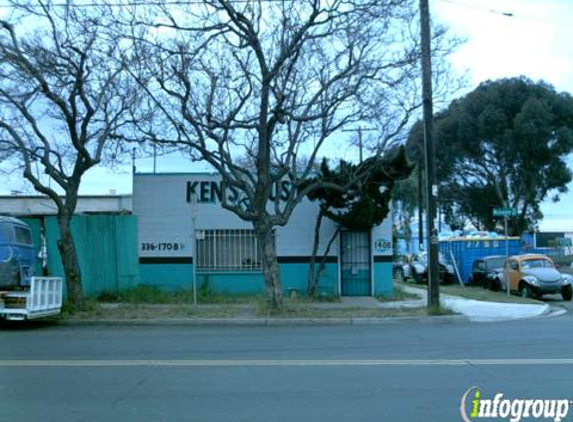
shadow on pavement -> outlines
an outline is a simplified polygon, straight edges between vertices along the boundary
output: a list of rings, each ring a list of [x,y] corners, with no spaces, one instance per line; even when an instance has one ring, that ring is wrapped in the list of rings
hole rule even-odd
[[[0,319],[0,330],[5,331],[28,331],[40,329],[44,329],[50,327],[54,327],[59,325],[59,320],[57,319],[30,320],[24,321],[8,321]]]

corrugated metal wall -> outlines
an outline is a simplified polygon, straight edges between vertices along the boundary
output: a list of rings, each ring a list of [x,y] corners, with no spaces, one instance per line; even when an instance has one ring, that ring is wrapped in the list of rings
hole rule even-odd
[[[130,215],[125,216],[109,215],[81,215],[73,217],[72,230],[75,240],[82,277],[84,291],[87,296],[95,296],[102,292],[116,292],[134,287],[139,283],[138,246],[137,239],[137,217]],[[64,277],[64,273],[59,252],[57,246],[57,241],[60,236],[56,217],[50,216],[45,218],[45,224],[48,258],[48,270],[51,275]],[[28,224],[32,219],[25,219]],[[41,222],[38,218],[38,227]]]
[[[494,255],[505,255],[506,251],[506,241],[504,236],[497,238],[471,239],[456,239],[441,241],[439,245],[440,252],[444,255],[446,262],[451,263],[453,257],[461,277],[463,283],[467,283],[472,269],[473,262],[477,259],[485,256]],[[519,238],[510,237],[508,245],[510,255],[515,255],[520,253],[521,242]]]

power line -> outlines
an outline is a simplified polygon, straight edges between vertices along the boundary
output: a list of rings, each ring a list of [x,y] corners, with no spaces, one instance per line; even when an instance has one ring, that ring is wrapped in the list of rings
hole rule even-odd
[[[106,2],[80,3],[75,3],[71,1],[67,2],[53,3],[49,4],[49,7],[74,8],[116,7],[125,7],[148,6],[173,6],[196,5],[204,5],[206,1],[198,0],[169,0],[167,1],[136,1],[116,2],[104,3]],[[263,3],[279,3],[284,2],[293,3],[301,0],[259,0]],[[228,0],[228,3],[239,4],[244,4],[252,2],[254,0]],[[13,4],[0,4],[0,9],[14,9],[20,7]],[[20,6],[22,7],[34,9],[43,7],[39,5],[30,5]]]
[[[201,0],[180,0],[152,1],[147,0],[143,1],[110,2],[76,3],[71,1],[48,4],[50,7],[73,8],[121,7],[153,6],[151,7],[167,6],[205,5],[205,1]],[[555,25],[573,28],[573,25],[563,22],[537,18],[533,16],[518,14],[508,11],[497,10],[482,6],[475,5],[454,0],[435,0],[437,1],[475,10],[479,10],[502,16],[535,21],[539,23]],[[294,3],[301,0],[259,0],[263,3],[284,3],[282,2]],[[254,0],[228,0],[229,3],[236,4],[244,4],[252,2]],[[13,4],[0,4],[0,9],[14,9],[19,7]],[[25,8],[40,8],[43,6],[39,5],[26,5]]]
[[[435,0],[444,3],[452,4],[458,6],[470,9],[483,11],[505,17],[529,20],[544,24],[548,24],[566,27],[573,28],[573,25],[564,22],[556,21],[545,19],[541,19],[537,17],[515,13],[508,11],[498,10],[489,8],[484,6],[480,6],[462,2],[454,0]]]
[[[67,8],[86,8],[109,7],[148,7],[171,6],[202,5],[206,3],[201,0],[182,0],[150,1],[146,0],[144,1],[111,2],[109,3],[101,2],[85,3],[75,3],[71,1],[65,2],[53,3],[49,4],[50,7]],[[508,11],[497,10],[482,6],[475,5],[454,0],[435,0],[437,1],[475,10],[478,10],[497,15],[506,17],[529,20],[544,24],[547,24],[573,28],[573,25],[563,22],[544,19],[528,15],[518,14]],[[263,3],[281,3],[286,2],[291,3],[295,3],[301,0],[259,0]],[[254,0],[228,0],[229,3],[236,4],[244,4],[252,2]],[[0,9],[15,9],[19,6],[12,4],[0,4]],[[27,5],[24,7],[32,9],[40,8],[43,6],[39,5]]]

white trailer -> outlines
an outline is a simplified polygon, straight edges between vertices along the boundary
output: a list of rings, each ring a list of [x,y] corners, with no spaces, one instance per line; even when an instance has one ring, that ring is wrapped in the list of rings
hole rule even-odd
[[[32,277],[29,289],[22,291],[0,291],[0,318],[13,321],[20,321],[39,318],[56,315],[61,312],[63,291],[63,279],[58,277]]]

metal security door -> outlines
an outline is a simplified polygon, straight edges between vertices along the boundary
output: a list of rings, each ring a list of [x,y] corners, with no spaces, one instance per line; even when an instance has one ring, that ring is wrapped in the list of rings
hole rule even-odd
[[[369,296],[371,293],[371,262],[370,239],[370,232],[341,231],[341,293],[345,296]]]

